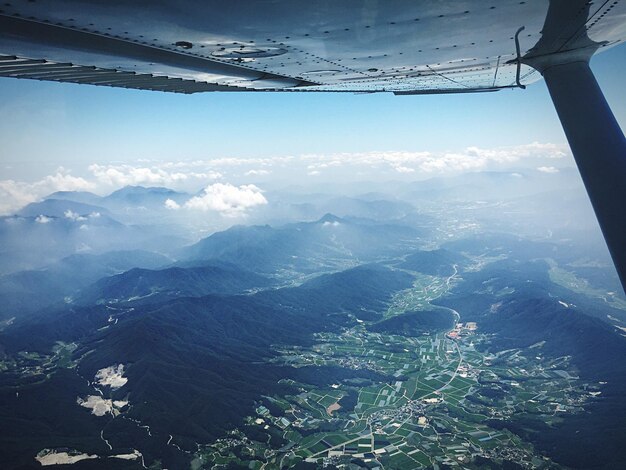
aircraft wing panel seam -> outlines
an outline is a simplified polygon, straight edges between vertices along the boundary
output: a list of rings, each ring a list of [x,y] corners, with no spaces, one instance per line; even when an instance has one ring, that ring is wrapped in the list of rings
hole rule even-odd
[[[239,87],[220,85],[177,77],[157,76],[150,74],[140,74],[136,72],[77,65],[69,63],[58,63],[45,60],[31,59],[14,56],[0,56],[0,77],[5,77],[52,81],[81,84],[152,90],[167,91],[181,93],[193,93],[203,91],[241,91],[245,89]]]

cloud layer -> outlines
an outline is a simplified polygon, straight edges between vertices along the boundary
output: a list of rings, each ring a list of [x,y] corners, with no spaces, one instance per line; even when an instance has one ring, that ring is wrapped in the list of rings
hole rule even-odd
[[[561,167],[573,164],[572,158],[564,159],[569,153],[565,145],[535,142],[524,145],[486,149],[472,146],[457,152],[403,151],[362,152],[257,158],[220,158],[209,160],[162,162],[143,160],[133,164],[90,164],[85,175],[77,176],[62,168],[38,181],[29,183],[8,179],[0,181],[0,214],[8,214],[55,191],[69,191],[84,190],[104,194],[128,185],[155,186],[166,186],[173,189],[194,192],[200,187],[205,187],[204,192],[184,203],[171,200],[165,204],[168,209],[176,210],[180,208],[217,211],[229,215],[241,214],[254,207],[266,204],[266,200],[258,186],[264,187],[269,184],[291,185],[312,182],[340,183],[372,180],[387,181],[398,180],[409,181],[447,174],[457,174],[470,171],[513,171],[525,169],[547,173],[557,173]]]
[[[120,187],[137,185],[158,186],[175,186],[182,182],[214,180],[221,178],[222,176],[219,172],[211,171],[206,172],[186,171],[172,171],[166,168],[160,166],[146,167],[139,167],[127,164],[119,165],[106,165],[92,164],[88,168],[98,182],[107,185],[115,187]]]
[[[518,146],[487,149],[475,147],[469,147],[461,152],[447,152],[439,153],[423,151],[417,152],[388,151],[384,152],[346,153],[327,155],[307,155],[302,158],[309,161],[307,168],[309,174],[318,175],[325,171],[340,167],[354,166],[372,169],[384,169],[393,170],[400,174],[420,173],[425,174],[435,174],[456,173],[466,171],[475,171],[502,168],[515,164],[522,164],[526,161],[548,161],[565,157],[567,148],[561,145],[536,143]]]

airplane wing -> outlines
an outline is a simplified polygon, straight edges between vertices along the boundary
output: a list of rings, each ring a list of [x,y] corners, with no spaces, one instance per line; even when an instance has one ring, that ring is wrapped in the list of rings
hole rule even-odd
[[[394,92],[398,94],[443,93],[489,91],[529,84],[542,76],[537,71],[517,59],[529,53],[539,54],[563,48],[574,49],[589,46],[575,36],[582,30],[603,47],[613,46],[626,38],[626,1],[567,2],[566,14],[554,21],[552,37],[547,40],[541,34],[551,2],[547,0],[451,1],[429,0],[416,1],[396,0],[374,1],[350,0],[177,0],[173,1],[11,0],[0,5],[0,76],[185,93],[209,91],[261,91]],[[515,35],[524,26],[518,38],[520,54],[516,50]]]

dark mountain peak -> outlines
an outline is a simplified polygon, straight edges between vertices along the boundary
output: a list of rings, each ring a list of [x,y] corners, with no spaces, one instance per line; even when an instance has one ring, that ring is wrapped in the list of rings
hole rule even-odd
[[[235,225],[224,231],[214,233],[200,240],[192,246],[200,246],[211,241],[231,239],[240,242],[243,240],[247,240],[252,241],[259,240],[259,237],[266,237],[278,231],[269,225],[254,225],[250,226],[240,225]]]
[[[169,198],[180,204],[182,204],[191,197],[188,193],[178,192],[168,188],[160,187],[127,186],[112,193],[104,198],[102,203],[107,207],[117,211],[121,210],[126,211],[131,207],[142,208],[148,208],[157,211],[165,210],[165,203]]]
[[[345,219],[343,219],[330,213],[326,213],[324,216],[317,221],[317,223],[341,223],[345,221]]]
[[[108,197],[127,194],[142,193],[149,191],[149,189],[151,188],[142,186],[136,185],[129,185],[112,192]]]
[[[217,232],[211,236],[217,235],[221,233],[228,233],[251,232],[258,232],[256,233],[274,231],[275,229],[268,224],[263,225],[252,225],[248,226],[244,225],[235,225],[222,232]]]
[[[159,196],[179,195],[184,194],[165,187],[155,187],[133,186],[129,185],[113,192],[105,198],[110,200],[125,199],[130,197],[145,196],[150,195]]]

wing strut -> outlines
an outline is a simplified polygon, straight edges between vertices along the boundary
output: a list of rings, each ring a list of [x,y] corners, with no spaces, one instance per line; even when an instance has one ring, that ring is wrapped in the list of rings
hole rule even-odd
[[[626,292],[626,140],[589,66],[588,60],[579,60],[574,62],[552,65],[541,70],[570,146],[624,289]]]
[[[597,50],[606,43],[593,41],[587,34],[588,29],[594,25],[589,21],[601,10],[590,11],[593,2],[582,0],[550,0],[549,8],[539,40],[520,61],[540,71],[544,78],[591,202],[624,290],[626,293],[626,140],[589,66],[590,59]]]

